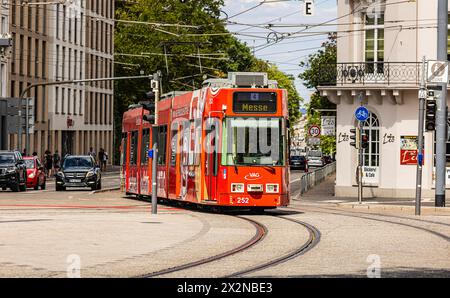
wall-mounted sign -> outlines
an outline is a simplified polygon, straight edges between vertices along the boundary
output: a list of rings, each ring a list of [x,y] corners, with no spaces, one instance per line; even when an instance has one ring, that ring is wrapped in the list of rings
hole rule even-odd
[[[365,166],[363,166],[363,184],[368,185],[378,185],[379,181],[379,167]]]
[[[335,129],[336,121],[336,117],[334,116],[322,116],[321,119],[321,134],[325,136],[335,136],[336,134]]]
[[[418,136],[401,136],[400,160],[400,165],[417,165],[418,142],[417,137]],[[422,164],[424,164],[424,161],[422,161]]]

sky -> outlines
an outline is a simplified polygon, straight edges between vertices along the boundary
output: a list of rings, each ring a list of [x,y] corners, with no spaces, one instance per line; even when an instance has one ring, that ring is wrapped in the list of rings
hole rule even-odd
[[[250,48],[254,48],[255,57],[274,63],[282,71],[295,76],[295,85],[300,95],[308,103],[310,94],[314,91],[305,88],[297,75],[302,71],[299,66],[300,61],[305,60],[309,54],[315,53],[327,38],[327,34],[319,35],[318,32],[325,33],[336,29],[332,22],[327,26],[319,26],[308,29],[304,25],[319,24],[337,18],[337,0],[314,0],[315,11],[313,16],[303,16],[303,0],[225,0],[224,12],[228,17],[229,23],[227,27],[229,31],[239,33],[236,37],[247,44]],[[278,42],[273,42],[275,36],[280,37],[288,33],[297,33],[289,38],[284,38]],[[268,24],[275,25],[270,29],[263,27]],[[239,24],[229,24],[234,21]],[[272,42],[267,45],[267,39]]]

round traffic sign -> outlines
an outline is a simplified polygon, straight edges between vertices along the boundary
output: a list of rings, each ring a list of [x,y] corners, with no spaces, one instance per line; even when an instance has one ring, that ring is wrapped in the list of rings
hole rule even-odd
[[[317,137],[320,136],[321,132],[320,127],[316,125],[313,125],[309,127],[308,132],[309,136],[313,137]]]
[[[355,112],[355,116],[358,121],[366,121],[369,117],[369,113],[368,109],[363,106],[361,106],[357,108]]]

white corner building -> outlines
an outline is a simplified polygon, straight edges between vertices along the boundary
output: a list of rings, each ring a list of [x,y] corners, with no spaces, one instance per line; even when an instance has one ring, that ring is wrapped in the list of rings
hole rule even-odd
[[[321,70],[321,83],[319,89],[321,94],[337,105],[337,173],[335,191],[336,197],[357,197],[356,178],[357,150],[350,145],[350,130],[358,124],[353,113],[361,103],[361,99],[370,112],[370,117],[364,124],[364,131],[369,137],[369,147],[364,150],[364,193],[365,197],[410,198],[415,197],[416,175],[416,157],[414,147],[418,133],[418,114],[419,108],[418,93],[421,74],[421,63],[423,55],[428,60],[436,60],[437,52],[437,1],[421,0],[407,2],[395,0],[389,0],[377,7],[369,3],[373,1],[349,0],[338,0],[337,53],[337,65],[324,65]],[[434,197],[434,155],[435,149],[434,132],[425,132],[423,180],[423,197]],[[450,142],[447,146],[447,188],[450,188]]]

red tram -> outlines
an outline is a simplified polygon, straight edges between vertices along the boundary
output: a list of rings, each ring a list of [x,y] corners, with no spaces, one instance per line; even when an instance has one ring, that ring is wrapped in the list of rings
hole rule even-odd
[[[174,92],[164,95],[158,103],[158,155],[157,160],[158,198],[182,201],[205,205],[228,206],[266,209],[289,205],[288,124],[287,90],[278,89],[276,81],[269,81],[266,73],[230,73],[227,79],[212,79],[205,81],[204,86],[201,90],[186,92]],[[148,156],[148,151],[153,143],[152,124],[143,120],[147,111],[138,105],[124,112],[121,151],[121,187],[124,192],[141,197],[151,196],[151,184],[152,163]]]

